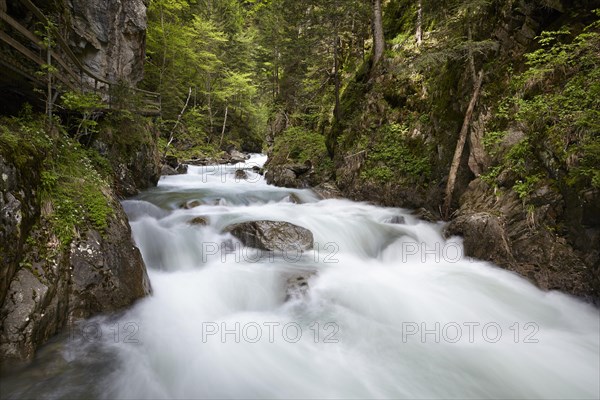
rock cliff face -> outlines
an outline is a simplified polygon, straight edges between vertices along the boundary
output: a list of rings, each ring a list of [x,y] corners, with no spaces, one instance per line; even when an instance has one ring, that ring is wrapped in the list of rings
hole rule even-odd
[[[80,319],[125,308],[150,293],[151,289],[142,257],[133,240],[127,218],[118,200],[156,184],[160,169],[155,133],[149,122],[135,116],[115,117],[100,124],[100,132],[90,144],[93,149],[82,149],[64,134],[42,128],[43,124],[35,124],[21,132],[13,120],[7,119],[0,122],[0,358],[4,362],[31,359],[37,348],[51,337]],[[135,83],[142,78],[145,52],[146,6],[142,0],[82,0],[63,3],[61,7],[51,7],[45,2],[34,2],[47,12],[55,13],[72,28],[67,30],[73,50],[90,69],[108,80]],[[78,188],[80,182],[82,193],[70,193],[54,189],[54,197],[48,195],[50,188],[65,184],[61,179],[67,180]],[[82,168],[80,175],[56,172],[57,165],[68,165],[72,169]],[[70,213],[61,214],[60,206],[71,206]],[[94,188],[85,200],[84,186]],[[84,217],[80,215],[82,204],[88,208]],[[57,229],[66,221],[67,232]],[[114,174],[114,182],[110,182],[110,174]]]
[[[70,39],[74,49],[84,64],[99,75],[112,81],[122,80],[135,83],[142,79],[145,54],[146,6],[143,0],[110,0],[106,1],[92,0],[69,1],[72,25],[72,33]]]
[[[108,229],[104,234],[85,226],[77,227],[83,231],[78,239],[74,240],[68,248],[60,248],[56,238],[43,221],[38,221],[34,230],[27,230],[24,225],[8,234],[10,243],[16,244],[17,256],[4,272],[2,279],[2,306],[0,310],[0,351],[3,361],[31,359],[36,349],[53,335],[63,330],[78,320],[101,313],[119,310],[150,293],[150,285],[142,258],[132,239],[126,216],[115,200],[115,214],[110,219]],[[11,191],[2,192],[3,196],[11,197]]]
[[[520,65],[520,73],[528,68],[526,54],[540,47],[535,39],[543,30],[558,30],[565,26],[577,32],[593,20],[589,1],[578,4],[589,13],[587,19],[572,19],[562,1],[523,1],[497,1],[472,25],[473,33],[487,49],[484,57],[474,56],[474,63],[485,71],[484,89],[473,114],[453,197],[451,221],[447,235],[464,235],[467,255],[489,260],[526,277],[543,289],[564,291],[600,305],[600,211],[596,205],[600,202],[599,190],[590,186],[574,184],[566,178],[578,163],[575,150],[562,160],[558,150],[551,145],[548,133],[540,133],[557,121],[544,125],[541,118],[533,118],[530,125],[513,115],[498,117],[502,99],[511,97],[511,79]],[[382,205],[427,209],[440,219],[445,187],[457,139],[473,89],[474,70],[465,63],[450,60],[428,65],[424,80],[416,80],[401,72],[412,69],[419,56],[408,46],[396,59],[387,58],[374,68],[368,65],[350,82],[341,99],[343,119],[335,122],[327,134],[328,148],[334,156],[336,182],[344,195],[357,200],[374,201]],[[528,83],[524,88],[526,101],[548,92],[560,95],[569,74],[586,74],[576,70],[560,76],[562,80]],[[566,125],[555,137],[570,146],[578,141]],[[502,138],[496,141],[494,131],[502,131]],[[533,112],[544,104],[528,109]]]
[[[73,239],[66,243],[61,241],[52,220],[55,216],[54,210],[62,205],[41,198],[43,165],[33,157],[27,165],[17,165],[0,151],[0,253],[3,261],[0,270],[0,356],[4,362],[31,359],[37,348],[51,337],[78,320],[98,314],[116,311],[129,306],[139,299],[149,294],[151,289],[142,257],[133,240],[127,218],[114,191],[106,185],[101,191],[111,210],[106,222],[106,227],[101,233],[90,220],[77,220],[71,228],[74,232]]]

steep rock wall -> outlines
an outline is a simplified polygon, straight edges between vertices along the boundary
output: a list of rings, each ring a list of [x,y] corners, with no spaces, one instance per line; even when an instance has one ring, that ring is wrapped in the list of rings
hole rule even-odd
[[[509,122],[500,128],[496,126],[499,99],[510,95],[510,79],[516,72],[511,69],[525,66],[525,54],[538,48],[535,37],[545,30],[558,30],[564,26],[579,31],[594,18],[573,17],[568,7],[558,1],[491,1],[487,14],[472,24],[473,34],[490,47],[475,56],[475,64],[485,70],[484,88],[471,121],[468,140],[460,164],[447,234],[464,236],[467,255],[489,260],[524,276],[543,289],[559,290],[600,304],[600,211],[596,205],[600,200],[599,190],[566,184],[563,176],[569,165],[559,161],[543,137],[531,146],[524,162],[537,165],[537,174],[525,193],[525,182],[503,163],[506,156],[520,149],[531,130],[524,131],[523,123],[508,115]],[[337,184],[346,196],[359,200],[378,202],[383,205],[415,208],[424,207],[441,219],[445,188],[452,158],[467,106],[473,93],[472,72],[463,59],[429,63],[424,77],[435,82],[424,90],[423,76],[406,74],[418,60],[418,52],[409,49],[393,59],[388,57],[374,68],[368,63],[347,86],[342,97],[343,119],[334,122],[327,136],[328,147],[334,158]],[[504,130],[502,150],[489,152],[484,143],[494,129]],[[578,3],[578,9],[590,16],[593,4],[584,1]],[[534,85],[529,99],[545,90],[553,90],[547,85],[537,89]],[[483,179],[493,168],[496,175],[493,179]]]
[[[143,0],[110,0],[106,1],[92,0],[69,1],[67,9],[70,15],[71,25],[71,31],[70,40],[74,50],[86,66],[102,77],[112,81],[124,81],[136,83],[142,79],[145,54],[146,16],[146,6]]]

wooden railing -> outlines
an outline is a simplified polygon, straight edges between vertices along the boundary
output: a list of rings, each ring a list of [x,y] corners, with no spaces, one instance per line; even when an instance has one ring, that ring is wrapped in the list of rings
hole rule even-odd
[[[33,15],[38,24],[48,30],[51,46],[47,46],[42,38],[8,14],[6,10],[0,9],[0,40],[11,48],[12,52],[0,52],[0,61],[6,67],[24,76],[40,86],[45,85],[51,79],[54,98],[61,91],[69,90],[88,93],[92,92],[98,94],[108,109],[114,108],[118,102],[113,96],[116,91],[122,92],[124,88],[131,97],[128,107],[134,106],[136,112],[146,115],[161,115],[161,103],[160,94],[132,87],[124,87],[122,83],[112,82],[99,76],[84,65],[79,58],[75,55],[66,41],[43,13],[29,0],[16,0],[25,6]],[[45,75],[39,72],[50,67],[55,71]]]

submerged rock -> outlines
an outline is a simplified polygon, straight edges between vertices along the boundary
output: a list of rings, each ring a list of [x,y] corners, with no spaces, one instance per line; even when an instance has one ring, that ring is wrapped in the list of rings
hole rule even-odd
[[[226,228],[224,232],[229,232],[238,239],[246,246],[263,250],[272,251],[303,251],[312,249],[314,244],[314,239],[311,231],[302,227],[287,222],[277,221],[254,221],[233,225]]]
[[[189,221],[188,224],[193,225],[201,226],[205,226],[208,225],[208,221],[206,217],[199,216],[201,217],[197,217]]]
[[[197,200],[192,200],[181,204],[179,208],[188,210],[191,209],[201,206],[203,204],[201,201]]]
[[[303,203],[299,196],[294,193],[291,193],[291,194],[285,197],[282,201],[285,202],[296,204],[301,204]]]
[[[307,271],[307,272],[289,277],[286,282],[286,294],[285,301],[296,300],[301,300],[307,297],[310,289],[310,279],[316,275],[316,271]]]
[[[239,169],[235,171],[235,179],[238,180],[246,180],[248,177],[247,172],[241,169]]]
[[[386,221],[386,223],[393,224],[397,224],[402,225],[406,224],[406,218],[403,216],[393,216],[393,217]]]

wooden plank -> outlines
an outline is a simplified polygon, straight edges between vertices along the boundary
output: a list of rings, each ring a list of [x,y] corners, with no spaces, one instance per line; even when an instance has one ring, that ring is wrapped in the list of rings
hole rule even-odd
[[[22,3],[32,12],[33,12],[36,17],[37,18],[41,21],[47,24],[49,22],[48,21],[45,15],[29,0],[18,0]]]
[[[6,22],[24,36],[39,47],[42,50],[42,40],[34,34],[3,11],[0,11],[0,19]]]
[[[74,81],[75,82],[79,82],[80,78],[75,72],[71,70],[69,66],[53,51],[52,53],[52,57],[70,76]]]
[[[6,33],[4,31],[0,31],[0,39],[31,60],[41,66],[45,64],[44,60],[20,43],[11,37]]]
[[[33,82],[39,85],[45,85],[38,77],[31,74],[23,69],[22,66],[17,63],[12,59],[8,57],[4,57],[4,55],[0,53],[0,64],[6,68],[11,70],[16,73],[19,74]]]

